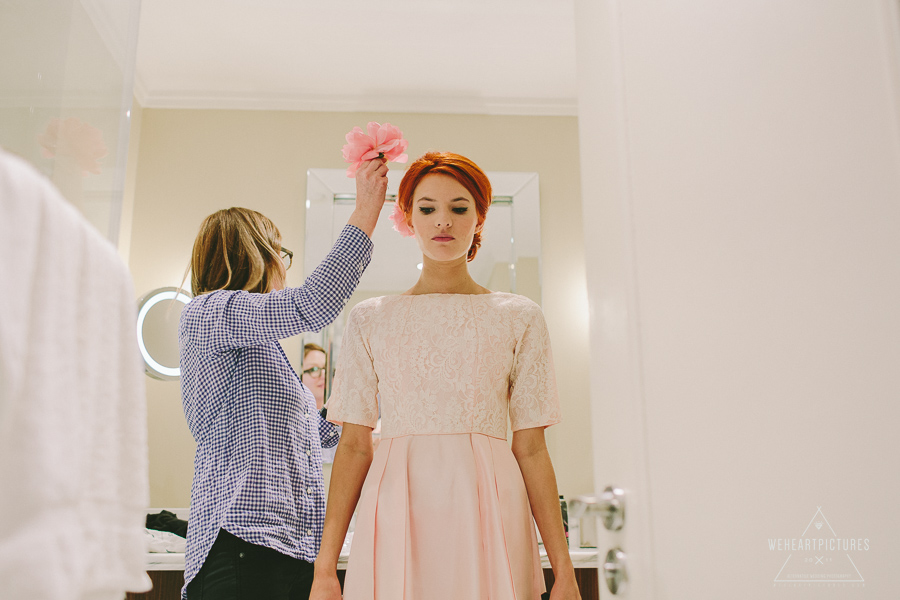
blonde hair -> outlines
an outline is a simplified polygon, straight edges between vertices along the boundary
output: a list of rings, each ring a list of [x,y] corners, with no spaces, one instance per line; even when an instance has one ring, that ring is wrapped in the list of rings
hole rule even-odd
[[[199,295],[218,290],[244,290],[252,292],[268,292],[277,268],[281,262],[281,234],[272,221],[260,213],[246,208],[233,207],[217,211],[204,220],[194,243],[191,262],[191,282],[194,294]]]

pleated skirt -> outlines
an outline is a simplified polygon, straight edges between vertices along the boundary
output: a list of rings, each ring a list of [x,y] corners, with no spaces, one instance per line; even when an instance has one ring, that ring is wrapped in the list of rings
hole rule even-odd
[[[379,444],[362,490],[344,587],[344,600],[439,600],[443,599],[538,600],[545,589],[532,514],[521,472],[506,440],[479,434],[409,435],[385,439]]]

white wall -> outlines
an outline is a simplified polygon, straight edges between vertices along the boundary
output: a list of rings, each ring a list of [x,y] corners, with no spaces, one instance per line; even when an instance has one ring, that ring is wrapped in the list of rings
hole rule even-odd
[[[894,431],[900,419],[900,153],[897,119],[898,30],[896,3],[891,0],[795,0],[768,2],[583,0],[578,2],[581,149],[586,255],[591,313],[591,361],[596,483],[625,485],[632,511],[624,533],[606,536],[603,543],[622,543],[634,560],[633,597],[651,598],[870,597],[896,597],[900,587],[895,565],[900,552],[898,437]],[[768,538],[800,538],[820,507],[837,537],[869,539],[869,551],[817,553],[769,550]],[[848,553],[865,583],[790,588],[775,581],[780,569],[825,573],[841,571]]]

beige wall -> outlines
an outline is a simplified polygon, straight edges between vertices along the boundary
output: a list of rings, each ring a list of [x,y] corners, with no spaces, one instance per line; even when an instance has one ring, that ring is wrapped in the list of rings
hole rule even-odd
[[[286,245],[295,251],[295,264],[302,264],[306,170],[310,168],[343,168],[341,149],[345,132],[370,120],[387,121],[399,126],[410,141],[409,154],[413,158],[430,149],[451,150],[469,156],[487,171],[536,171],[540,176],[543,267],[543,305],[551,333],[565,422],[548,430],[549,443],[563,495],[586,493],[592,491],[587,365],[587,323],[577,127],[577,118],[496,116],[144,109],[139,115],[139,143],[129,258],[137,295],[158,287],[180,284],[200,220],[217,209],[238,205],[261,211],[279,225]],[[147,379],[151,498],[152,506],[187,507],[193,467],[194,445],[182,415],[178,384]],[[302,269],[289,271],[289,286],[302,284]],[[299,342],[284,342],[290,357],[299,357]]]

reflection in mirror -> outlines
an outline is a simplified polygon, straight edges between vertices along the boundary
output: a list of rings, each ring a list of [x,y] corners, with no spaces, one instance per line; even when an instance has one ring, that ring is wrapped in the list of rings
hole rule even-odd
[[[178,334],[178,325],[182,309],[191,299],[184,290],[174,287],[154,289],[139,299],[138,304],[137,334],[139,347],[143,358],[147,375],[159,380],[177,380],[180,376]]]
[[[492,185],[493,199],[483,230],[481,247],[476,257],[469,265],[470,274],[477,283],[492,290],[521,294],[541,304],[539,184],[537,173],[487,172]],[[414,238],[403,237],[393,230],[389,218],[404,171],[392,170],[389,174],[388,199],[372,237],[375,248],[372,261],[363,275],[355,292],[335,322],[318,334],[306,334],[303,341],[319,344],[328,350],[330,367],[326,378],[326,399],[330,392],[334,366],[339,353],[342,331],[350,310],[359,302],[372,297],[400,294],[412,287],[418,279],[422,255]],[[347,177],[345,169],[310,169],[307,174],[306,226],[304,258],[304,273],[308,276],[325,257],[349,218],[355,206],[355,180]]]

